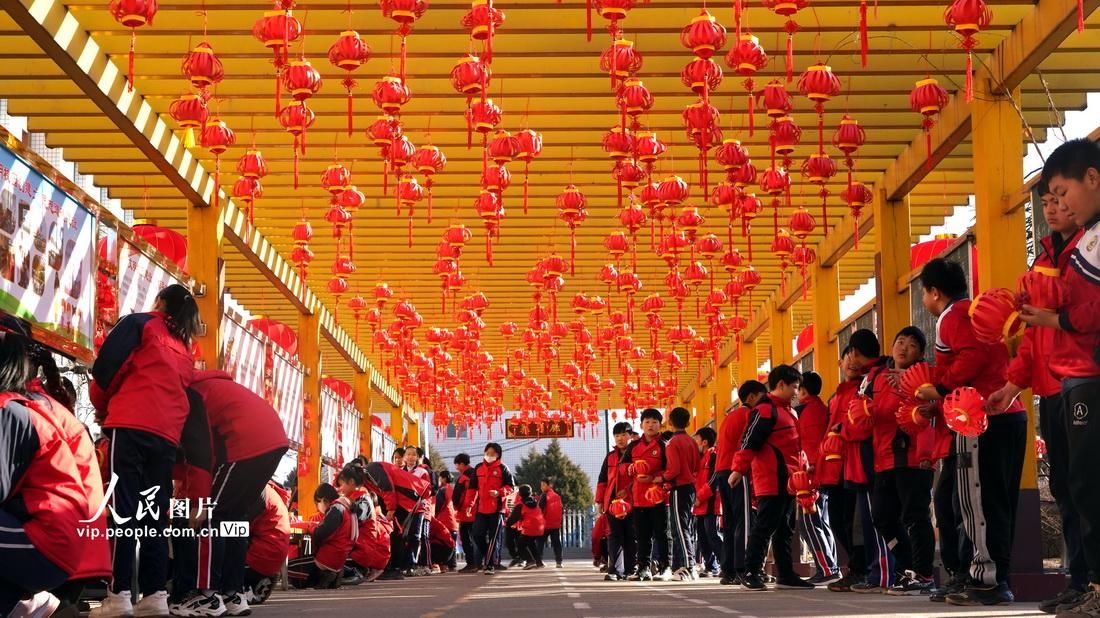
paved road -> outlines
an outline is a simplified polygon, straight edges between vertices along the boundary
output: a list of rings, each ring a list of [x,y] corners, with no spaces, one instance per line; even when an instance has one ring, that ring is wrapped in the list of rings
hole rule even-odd
[[[270,600],[252,613],[259,618],[299,617],[304,614],[324,614],[328,616],[421,616],[428,618],[451,616],[527,618],[588,617],[615,617],[734,616],[738,618],[790,618],[814,616],[859,616],[863,618],[895,618],[901,616],[939,617],[956,616],[993,618],[1042,615],[1033,604],[988,608],[961,608],[932,603],[923,598],[833,593],[826,590],[749,592],[719,585],[715,579],[671,583],[603,582],[601,574],[581,560],[567,560],[564,569],[549,568],[537,571],[510,570],[493,576],[448,574],[390,582],[378,582],[332,591],[276,591]]]

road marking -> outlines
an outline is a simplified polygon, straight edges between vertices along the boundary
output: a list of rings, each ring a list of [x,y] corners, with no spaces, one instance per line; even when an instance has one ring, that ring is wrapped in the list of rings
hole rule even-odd
[[[708,601],[700,599],[690,598],[686,601],[699,605],[705,605],[709,602]]]
[[[716,611],[726,614],[739,614],[740,612],[732,609],[720,606],[711,605],[707,608]],[[746,616],[743,618],[756,618],[753,616]]]
[[[574,608],[579,610],[584,609],[591,609],[591,606],[587,603],[581,602],[577,602],[573,604]]]
[[[570,598],[579,598],[581,594],[574,592],[567,592],[567,597]]]

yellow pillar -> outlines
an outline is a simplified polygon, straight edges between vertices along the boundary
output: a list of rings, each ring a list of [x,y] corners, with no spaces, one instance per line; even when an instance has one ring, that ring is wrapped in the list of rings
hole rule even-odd
[[[837,340],[832,336],[831,329],[840,322],[839,313],[839,269],[835,266],[823,266],[819,264],[814,268],[812,306],[814,325],[814,371],[821,375],[823,384],[830,388],[839,383],[839,371],[835,360],[839,353]]]
[[[788,362],[791,358],[791,351],[793,339],[791,313],[786,310],[780,310],[778,306],[773,305],[770,307],[771,317],[769,324],[771,336],[770,359],[773,367]]]
[[[713,378],[707,385],[699,387],[692,398],[691,405],[694,412],[694,422],[691,430],[695,431],[709,423],[711,419],[711,411],[713,403],[713,394],[714,382]]]
[[[360,443],[360,454],[371,460],[373,450],[372,441],[372,406],[370,376],[367,372],[357,372],[352,382],[355,407],[361,416],[359,426],[361,438]]]
[[[886,201],[884,190],[876,190],[873,204],[876,235],[876,266],[878,311],[882,319],[880,334],[884,344],[889,344],[897,332],[912,323],[908,285],[900,292],[897,282],[911,271],[910,251],[911,241],[909,200]]]
[[[402,406],[395,406],[390,412],[390,430],[391,436],[394,440],[396,445],[403,446],[405,438],[405,429],[404,412]]]
[[[299,496],[299,514],[306,520],[316,512],[312,497],[320,482],[321,456],[321,427],[320,402],[322,366],[320,347],[320,320],[317,312],[299,315],[299,360],[305,370],[303,390],[306,414],[303,415],[303,447],[298,460],[304,460],[308,466],[308,473],[304,475],[299,474],[298,482]]]
[[[223,303],[224,273],[221,255],[224,207],[213,208],[203,205],[199,206],[192,204],[187,210],[188,252],[188,272],[196,281],[195,297],[206,332],[197,339],[206,367],[210,369],[220,369],[222,349],[220,338],[220,324],[224,311]]]
[[[759,366],[758,351],[758,345],[756,340],[751,341],[742,342],[738,373],[733,381],[735,388],[739,387],[744,381],[757,379],[757,370]]]
[[[715,423],[715,429],[719,430],[725,419],[725,412],[730,407],[732,400],[732,374],[735,366],[732,361],[730,364],[716,369],[714,383],[715,395],[714,399]]]
[[[419,413],[415,412],[410,409],[410,415],[415,419],[409,422],[406,437],[406,444],[412,446],[422,446],[420,432],[420,421],[421,417]]]

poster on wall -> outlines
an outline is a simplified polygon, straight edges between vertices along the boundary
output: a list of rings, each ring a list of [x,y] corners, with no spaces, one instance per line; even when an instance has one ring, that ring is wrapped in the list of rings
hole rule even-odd
[[[360,444],[360,423],[361,417],[358,411],[351,405],[342,403],[341,412],[341,417],[342,431],[340,435],[340,440],[339,449],[341,453],[343,462],[348,462],[359,456]]]
[[[321,398],[320,413],[321,421],[321,458],[335,461],[338,453],[338,429],[341,418],[341,403],[335,394],[327,388],[321,388]]]
[[[96,220],[92,213],[7,148],[0,147],[0,286],[0,310],[17,315],[83,350],[92,349],[94,333],[94,298],[93,273]]]
[[[265,397],[265,368],[266,342],[236,321],[232,316],[226,314],[221,322],[223,353],[223,370],[233,376],[235,381],[261,397]]]
[[[139,250],[134,244],[124,241],[119,241],[119,273],[118,315],[123,316],[133,313],[152,311],[157,294],[164,288],[174,283],[180,283],[172,274]]]
[[[116,229],[102,220],[98,226],[96,288],[96,307],[94,331],[94,343],[97,352],[107,334],[118,319],[117,291],[118,287],[118,235]]]
[[[272,378],[273,386],[272,390],[274,401],[270,403],[277,411],[290,441],[295,445],[300,445],[303,437],[302,418],[304,407],[303,397],[304,379],[304,374],[301,368],[295,363],[291,361],[276,349],[273,355]]]

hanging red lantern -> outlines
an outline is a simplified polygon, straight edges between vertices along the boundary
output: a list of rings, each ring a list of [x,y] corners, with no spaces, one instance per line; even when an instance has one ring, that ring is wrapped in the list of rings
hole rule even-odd
[[[1017,337],[1022,334],[1026,324],[1020,319],[1015,295],[1006,288],[995,288],[986,291],[971,302],[968,313],[970,317],[975,337],[983,343],[993,344]]]
[[[816,263],[817,259],[816,251],[812,248],[804,244],[795,248],[791,257],[791,263],[799,268],[801,276],[803,280],[802,295],[803,300],[807,298],[810,285],[808,271],[809,267]]]
[[[339,204],[331,204],[325,215],[325,220],[333,226],[333,238],[337,240],[339,249],[339,241],[343,238],[344,230],[352,220],[351,214],[346,211]]]
[[[726,58],[727,65],[739,75],[745,78],[743,85],[748,95],[747,108],[749,135],[754,135],[754,120],[756,91],[753,77],[767,66],[768,57],[760,43],[758,38],[750,34],[739,34],[738,42],[730,51]]]
[[[975,438],[981,435],[988,428],[988,419],[986,411],[986,402],[977,390],[971,387],[961,387],[954,390],[945,397],[942,408],[947,427],[964,437]]]
[[[816,222],[811,214],[804,208],[801,207],[791,215],[788,225],[792,235],[804,244],[807,237],[812,234],[816,226]]]
[[[321,176],[320,183],[323,189],[332,195],[335,196],[348,189],[351,183],[351,174],[348,168],[339,163],[333,163],[328,166]]]
[[[842,91],[842,86],[840,81],[829,66],[819,62],[807,68],[801,75],[798,82],[798,87],[801,94],[811,100],[819,114],[823,111],[823,104],[832,98],[840,95]]]
[[[629,159],[616,163],[612,171],[612,176],[616,181],[618,185],[630,192],[637,188],[647,177],[645,169],[640,165]]]
[[[845,114],[840,123],[833,137],[833,144],[849,158],[863,146],[866,140],[866,134],[863,128],[860,126],[858,121]]]
[[[783,83],[778,80],[772,80],[764,87],[762,96],[767,115],[773,119],[788,115],[793,109],[793,102]]]
[[[587,201],[585,195],[571,182],[557,198],[556,202],[559,212],[559,217],[570,227],[571,245],[571,259],[570,263],[571,269],[570,274],[575,276],[576,250],[576,226],[586,218],[586,211]]]
[[[407,36],[412,32],[413,24],[422,17],[428,8],[428,0],[380,0],[380,6],[383,16],[392,20],[397,24],[396,34],[400,37],[400,65],[399,76],[404,80],[406,73],[405,69],[406,65]]]
[[[181,139],[185,148],[192,148],[196,147],[195,130],[204,126],[208,116],[208,107],[204,99],[194,94],[185,94],[173,101],[169,107],[169,114],[184,133]]]
[[[395,193],[399,211],[401,206],[405,207],[407,211],[408,223],[408,247],[412,248],[413,236],[412,238],[414,208],[415,204],[422,200],[424,195],[424,190],[412,175],[406,174],[400,180],[397,186]]]
[[[453,88],[459,93],[467,96],[467,108],[469,107],[473,97],[477,95],[483,95],[487,92],[491,71],[488,65],[476,56],[469,54],[458,61],[452,69],[450,75]]]
[[[277,115],[282,108],[281,96],[282,86],[282,73],[287,63],[290,44],[298,40],[302,34],[302,26],[299,20],[292,16],[289,9],[265,12],[263,17],[255,22],[252,31],[253,37],[262,42],[264,46],[272,50],[275,70],[275,111]]]
[[[235,134],[224,121],[218,118],[207,119],[201,135],[201,145],[209,151],[215,158],[214,185],[211,200],[211,207],[217,207],[220,190],[220,157],[227,149],[235,144],[236,140]]]
[[[709,94],[720,86],[723,76],[721,68],[712,58],[697,58],[687,63],[681,73],[681,83],[695,93],[701,96],[703,101],[709,103]]]
[[[626,79],[617,94],[617,104],[621,111],[622,116],[629,116],[632,120],[632,127],[636,129],[639,125],[638,117],[643,113],[648,112],[654,104],[654,97],[639,77],[631,77]],[[625,118],[620,123],[625,125]]]
[[[643,62],[642,56],[634,47],[634,42],[618,38],[601,54],[600,63],[600,70],[609,74],[611,81],[611,89],[616,92],[620,84],[624,83],[626,79],[632,76],[641,69]]]
[[[296,101],[306,101],[319,91],[322,85],[322,78],[320,72],[315,69],[309,61],[302,59],[290,62],[283,73],[284,86]]]
[[[250,178],[264,178],[267,174],[267,166],[261,152],[253,148],[249,148],[238,162],[237,171],[242,176]]]
[[[620,259],[626,252],[630,250],[630,243],[623,232],[613,232],[605,239],[604,244],[610,255],[616,260]]]
[[[786,272],[790,265],[790,259],[795,249],[795,242],[786,230],[781,229],[775,234],[771,247],[771,252],[775,254],[780,261],[781,283],[782,293],[785,294],[785,290]]]
[[[395,177],[400,177],[404,168],[409,164],[416,151],[416,146],[409,140],[407,136],[403,135],[393,141],[393,143],[384,151],[384,173],[386,166],[391,170]],[[386,192],[387,185],[384,181],[383,192]]]
[[[678,206],[688,198],[690,194],[690,189],[688,185],[681,177],[674,175],[670,175],[660,183],[658,189],[661,201],[669,206],[674,207]]]
[[[634,148],[634,134],[628,129],[618,124],[603,134],[602,145],[605,152],[615,161],[620,161],[632,155]]]
[[[514,137],[507,131],[503,129],[497,129],[492,140],[490,140],[487,151],[488,158],[499,166],[503,166],[514,159],[519,147]]]
[[[499,197],[490,191],[483,189],[476,199],[474,204],[476,212],[486,225],[486,260],[492,267],[492,241],[494,234],[499,232],[499,223],[504,214]]]
[[[241,202],[245,208],[245,215],[249,226],[254,226],[254,201],[262,196],[262,186],[258,178],[242,176],[236,180],[232,188],[231,193],[233,198]]]
[[[425,188],[427,193],[428,205],[427,221],[430,225],[432,221],[432,201],[433,175],[442,172],[446,165],[446,158],[440,149],[432,145],[428,145],[416,151],[413,157],[413,164],[419,172],[425,176]]]
[[[387,75],[377,82],[373,91],[372,98],[375,104],[381,109],[384,114],[395,116],[399,115],[403,106],[411,99],[411,92],[400,76]]]
[[[983,0],[953,0],[950,6],[945,10],[944,19],[947,25],[953,28],[958,35],[962,37],[960,45],[967,53],[966,63],[965,94],[967,104],[973,100],[973,51],[978,42],[975,36],[990,25],[992,18],[992,11]],[[1079,29],[1081,24],[1079,16]]]
[[[812,153],[802,167],[802,173],[810,184],[821,186],[825,185],[836,174],[837,170],[836,164],[826,153]]]
[[[642,132],[637,134],[634,144],[634,155],[637,160],[646,166],[646,175],[652,179],[654,163],[667,151],[667,145],[662,142],[654,132]]]
[[[936,78],[928,77],[926,79],[918,81],[910,95],[910,105],[912,110],[923,115],[922,126],[926,139],[926,169],[931,172],[933,163],[932,158],[932,139],[931,130],[935,122],[935,118],[948,103],[949,96],[946,90],[940,86]]]
[[[299,185],[299,161],[300,155],[305,153],[306,143],[306,136],[309,128],[314,124],[316,117],[313,111],[307,107],[305,103],[300,101],[293,101],[281,110],[278,118],[281,126],[294,137],[293,150],[293,160],[294,188],[297,189]]]
[[[784,157],[784,166],[789,168],[790,164],[789,157],[801,140],[802,130],[794,121],[790,116],[781,116],[772,123],[771,131],[773,140],[772,140],[775,153]]]
[[[687,106],[682,114],[686,127],[688,135],[694,142],[698,150],[698,160],[700,181],[699,186],[703,189],[704,193],[708,192],[707,169],[706,163],[709,149],[722,141],[719,125],[719,113],[715,107],[704,101],[700,101]]]
[[[136,29],[152,23],[158,8],[156,0],[110,0],[109,11],[116,22],[131,30],[131,37],[128,55],[127,76],[127,92],[133,92],[134,62],[136,42]]]
[[[291,260],[298,269],[299,275],[304,281],[307,277],[307,272],[308,266],[314,257],[313,252],[309,249],[308,244],[312,238],[312,229],[309,222],[304,220],[294,225],[292,232],[292,237],[294,244],[291,255]]]
[[[680,36],[681,44],[700,58],[707,59],[720,51],[726,42],[726,29],[704,8],[700,14],[692,19],[690,24],[683,29]]]
[[[496,194],[499,198],[502,194],[510,186],[511,178],[510,172],[504,167],[495,166],[487,168],[482,174],[481,179],[481,184],[482,188]]]
[[[541,134],[530,129],[525,129],[516,134],[515,138],[516,148],[515,159],[524,162],[524,181],[523,188],[524,214],[528,214],[529,174],[529,164],[543,152],[543,139]]]
[[[221,82],[224,77],[224,68],[208,41],[202,41],[184,57],[181,68],[182,72],[191,82],[193,86],[201,91],[205,98],[208,88]]]
[[[472,147],[472,132],[475,131],[483,135],[483,146],[487,141],[487,134],[494,130],[501,121],[503,112],[491,99],[485,99],[474,103],[468,108],[465,115],[467,126],[467,145],[468,149]]]
[[[345,77],[341,82],[347,93],[347,116],[348,136],[350,137],[353,133],[354,99],[353,92],[357,82],[352,77],[352,72],[368,62],[371,56],[371,50],[369,46],[355,30],[347,30],[342,32],[328,50],[328,60],[334,66],[345,71]]]
[[[792,81],[793,75],[793,36],[800,28],[793,18],[799,10],[809,6],[809,0],[763,0],[764,7],[777,15],[786,18],[784,29],[787,35],[786,50],[786,82]]]
[[[396,140],[403,136],[403,130],[400,122],[393,117],[384,115],[377,118],[370,126],[367,131],[367,135],[375,145],[384,148],[389,146]]]
[[[495,32],[505,21],[505,16],[503,12],[493,6],[492,0],[473,0],[471,9],[461,18],[461,23],[464,28],[470,31],[470,35],[473,40],[485,41],[485,52],[482,59],[487,63],[492,63],[492,38]]]
[[[156,225],[155,221],[137,220],[131,228],[136,236],[143,239],[182,270],[186,271],[187,263],[187,239],[180,232]]]

